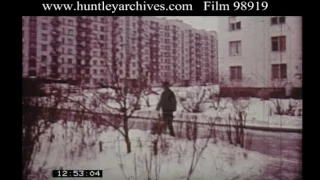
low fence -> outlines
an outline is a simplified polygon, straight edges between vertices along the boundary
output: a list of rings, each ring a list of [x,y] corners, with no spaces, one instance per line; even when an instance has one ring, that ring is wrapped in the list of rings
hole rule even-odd
[[[191,123],[195,123],[199,125],[204,125],[211,126],[213,125],[217,127],[233,127],[237,128],[238,126],[235,124],[227,124],[219,122],[214,121],[213,117],[200,116],[201,119],[202,118],[207,118],[207,122],[192,121],[196,118],[195,114],[180,114],[180,116],[176,116],[173,121],[175,123],[186,124]],[[302,133],[302,129],[295,128],[273,127],[256,126],[252,125],[244,125],[243,128],[245,129],[261,131],[278,132],[298,133]],[[61,112],[61,113],[65,112],[72,113],[82,113],[83,115],[92,116],[92,115],[109,117],[121,118],[122,114],[104,113],[94,112],[82,111],[69,109],[59,108],[38,107],[34,107],[36,108],[52,110],[57,110]],[[131,117],[131,119],[136,120],[150,121],[154,121],[159,120],[158,113],[159,112],[148,111],[150,112],[143,112],[145,113],[139,112],[141,113],[137,112]],[[198,119],[199,117],[199,116],[197,116]]]

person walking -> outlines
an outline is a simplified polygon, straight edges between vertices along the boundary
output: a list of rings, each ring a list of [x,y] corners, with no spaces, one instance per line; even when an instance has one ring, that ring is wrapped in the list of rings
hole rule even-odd
[[[166,130],[168,127],[170,135],[174,137],[175,135],[173,127],[173,112],[176,111],[177,106],[177,102],[176,97],[174,93],[170,88],[170,86],[169,82],[164,82],[163,85],[164,90],[161,95],[160,99],[157,105],[156,110],[159,111],[161,107],[162,111],[162,119],[164,122],[164,124],[162,128],[161,127],[161,131]]]

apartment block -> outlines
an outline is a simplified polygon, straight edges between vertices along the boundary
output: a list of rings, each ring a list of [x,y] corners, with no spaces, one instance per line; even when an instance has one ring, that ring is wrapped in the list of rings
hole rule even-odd
[[[220,81],[226,86],[237,88],[241,88],[254,89],[258,90],[265,89],[284,88],[288,87],[301,89],[302,85],[302,18],[293,16],[253,16],[249,17],[243,16],[233,16],[231,17],[219,17],[218,23],[219,29],[219,71]]]
[[[174,84],[195,84],[218,83],[217,44],[217,33],[212,31],[199,30],[181,21],[149,16],[144,17],[134,16],[106,16],[102,17],[96,16],[69,16],[49,17],[43,16],[29,17],[25,16],[23,19],[23,27],[22,31],[23,35],[23,48],[22,52],[23,60],[23,76],[28,77],[33,76],[47,78],[55,78],[72,80],[91,85],[106,84],[110,84],[125,80],[129,81],[133,83],[140,78],[146,78],[146,82],[155,86],[159,85],[164,81],[169,81]]]

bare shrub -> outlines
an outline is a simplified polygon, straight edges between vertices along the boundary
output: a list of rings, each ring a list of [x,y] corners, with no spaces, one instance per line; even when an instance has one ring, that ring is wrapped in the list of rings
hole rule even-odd
[[[207,94],[207,90],[203,88],[199,87],[195,87],[191,90],[187,90],[186,95],[186,97],[180,97],[179,95],[178,99],[184,110],[185,110],[190,113],[199,113],[203,112],[203,107],[201,107],[205,99],[205,97]]]
[[[188,129],[186,133],[190,135],[187,135],[188,139],[192,144],[192,155],[191,159],[190,166],[188,169],[188,171],[186,177],[187,180],[191,180],[193,174],[198,164],[202,157],[203,152],[204,152],[208,145],[208,143],[209,143],[213,133],[214,122],[209,122],[209,127],[206,131],[205,135],[200,137],[204,138],[199,140],[199,133],[197,121],[198,116],[196,116],[190,121],[186,123],[189,124],[190,124]]]
[[[246,97],[242,97],[238,96],[236,92],[231,91],[231,96],[229,101],[232,105],[232,110],[227,119],[226,118],[227,132],[226,130],[228,141],[231,143],[229,144],[240,145],[240,147],[244,148],[245,144],[245,130],[247,115],[247,111],[249,107],[250,103],[250,100]]]
[[[134,54],[128,54],[126,58],[123,57],[119,59],[118,56],[119,48],[126,47],[130,44],[123,45],[119,43],[118,38],[120,37],[119,16],[115,16],[110,19],[112,20],[111,25],[113,26],[112,31],[112,40],[111,57],[105,55],[104,57],[107,63],[107,75],[111,84],[109,87],[110,92],[102,93],[98,97],[99,102],[105,106],[108,113],[115,114],[121,119],[121,124],[116,129],[122,134],[125,139],[126,144],[127,148],[127,153],[131,153],[131,144],[129,136],[129,132],[130,128],[129,119],[133,116],[134,112],[141,109],[141,105],[140,103],[145,92],[151,89],[147,85],[149,74],[149,67],[144,63],[143,54],[143,48],[145,45],[143,40],[144,36],[144,24],[140,16],[139,18],[138,29],[138,54],[137,58],[138,74],[137,78],[135,80],[131,80],[129,76],[130,69],[130,65],[135,57]],[[105,51],[105,47],[103,42],[98,39],[97,37],[93,37],[93,40],[99,44],[101,51]],[[123,64],[126,65],[125,75],[122,75],[119,73],[119,69]]]
[[[274,99],[270,101],[272,101],[273,105],[274,108],[271,108],[271,110],[274,114],[279,115],[297,116],[302,116],[302,105],[301,101],[297,100],[289,100],[289,103],[287,107],[284,103],[287,100],[279,99]]]
[[[70,155],[65,154],[68,158],[72,159],[77,156],[82,156],[84,151],[95,146],[95,144],[97,137],[100,132],[97,127],[99,126],[98,121],[91,121],[91,127],[91,130],[86,124],[90,120],[85,112],[79,111],[65,111],[61,109],[66,106],[67,100],[71,94],[66,91],[58,90],[46,91],[46,95],[41,97],[33,95],[32,96],[24,94],[22,104],[23,108],[22,121],[22,139],[23,147],[22,145],[23,165],[23,177],[27,179],[35,175],[34,163],[40,151],[42,155],[45,151],[43,162],[40,162],[44,168],[47,163],[47,158],[49,155],[51,150],[55,145],[52,143],[62,140],[58,138],[63,138],[68,146],[64,146]],[[65,133],[60,132],[60,134],[57,134],[57,125],[60,124]],[[42,174],[45,174],[45,169],[42,169]],[[94,131],[92,128],[97,128]],[[27,89],[29,87],[22,87]]]
[[[142,145],[143,147],[142,141],[138,139],[138,148],[134,153],[133,166],[132,166],[134,174],[135,175],[128,175],[126,171],[126,166],[124,163],[123,156],[121,152],[119,151],[121,150],[119,137],[117,138],[118,148],[117,156],[119,159],[119,166],[121,170],[124,177],[124,179],[129,180],[133,179],[138,180],[143,178],[141,177],[145,177],[145,179],[150,180],[154,179],[156,180],[160,180],[160,175],[162,162],[161,159],[161,155],[166,155],[166,152],[168,152],[169,144],[166,140],[159,135],[157,135],[155,140],[152,141],[151,144],[150,148],[146,151],[143,150]],[[158,146],[160,142],[160,147],[158,147]],[[158,153],[158,151],[160,152],[162,153]]]

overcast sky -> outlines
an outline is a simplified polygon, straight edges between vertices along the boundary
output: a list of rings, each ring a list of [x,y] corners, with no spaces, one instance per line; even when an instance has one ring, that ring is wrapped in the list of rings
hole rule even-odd
[[[188,24],[192,25],[193,27],[197,29],[201,29],[217,31],[217,17],[213,16],[158,16],[161,17],[165,17],[168,19],[177,19],[182,20]]]

